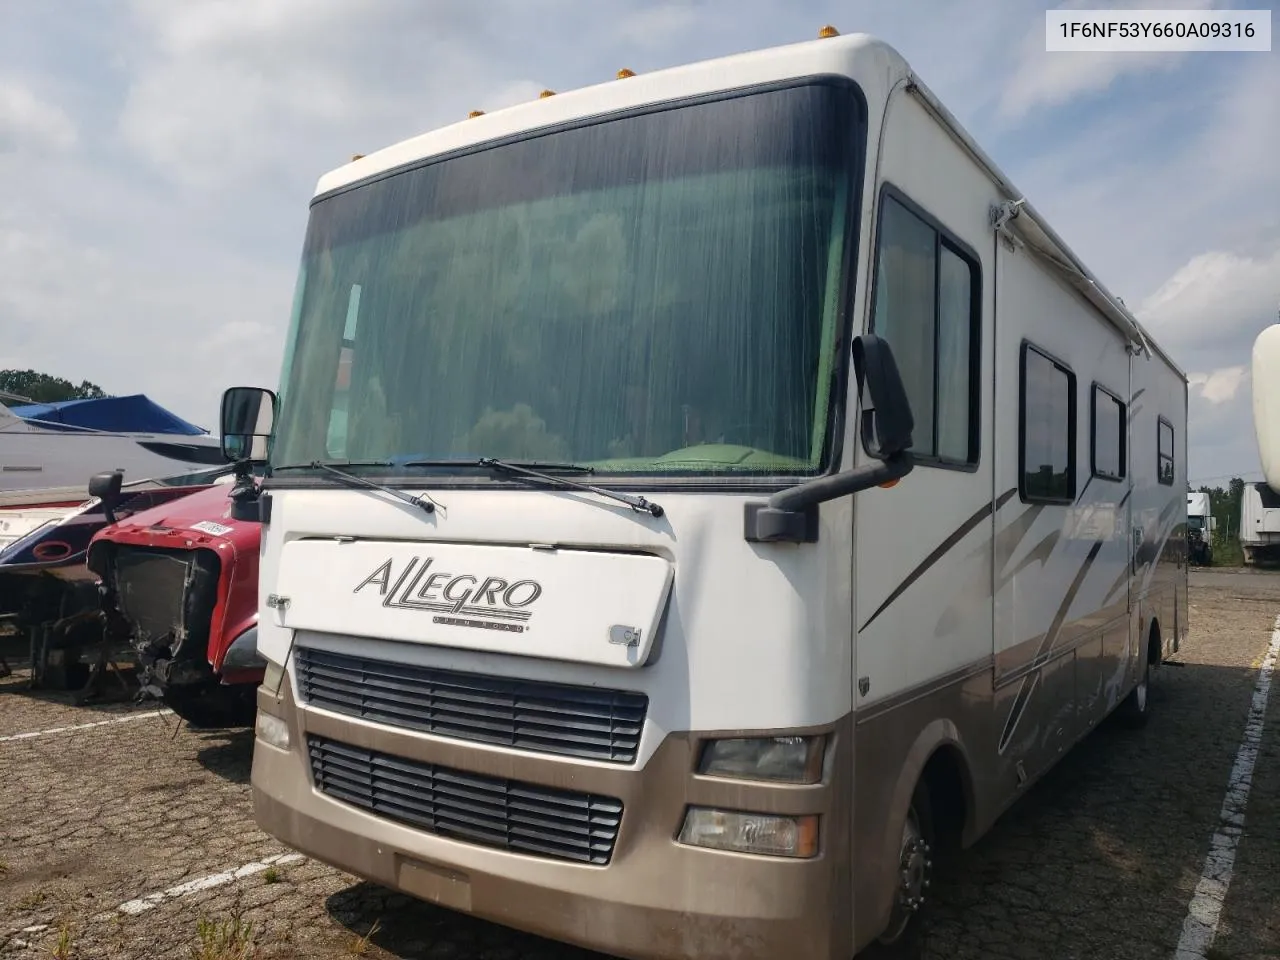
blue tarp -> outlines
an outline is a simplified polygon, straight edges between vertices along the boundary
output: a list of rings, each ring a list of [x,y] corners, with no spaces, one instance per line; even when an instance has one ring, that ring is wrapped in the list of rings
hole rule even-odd
[[[42,426],[64,425],[69,428],[83,428],[111,432],[134,432],[164,434],[201,435],[209,432],[189,423],[156,404],[143,394],[128,396],[70,400],[44,404],[28,404],[9,408],[15,415],[24,419],[40,421]]]

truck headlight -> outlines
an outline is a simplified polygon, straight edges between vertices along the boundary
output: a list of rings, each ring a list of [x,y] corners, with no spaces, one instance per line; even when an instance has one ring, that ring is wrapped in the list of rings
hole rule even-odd
[[[256,721],[256,737],[272,747],[283,750],[289,750],[290,738],[287,724],[283,719],[259,710]]]
[[[751,738],[714,740],[706,743],[699,768],[700,774],[738,779],[757,780],[805,784],[817,782],[821,778],[824,737],[785,737]]]
[[[678,839],[681,844],[742,853],[797,858],[812,858],[818,851],[818,818],[815,814],[795,817],[744,813],[694,807],[688,810]]]

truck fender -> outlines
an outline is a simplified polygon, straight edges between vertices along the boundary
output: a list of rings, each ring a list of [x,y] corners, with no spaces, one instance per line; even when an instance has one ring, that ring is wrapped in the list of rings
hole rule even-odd
[[[221,672],[225,674],[232,671],[255,670],[265,670],[266,662],[257,650],[257,625],[255,624],[238,635],[224,654],[221,665]]]

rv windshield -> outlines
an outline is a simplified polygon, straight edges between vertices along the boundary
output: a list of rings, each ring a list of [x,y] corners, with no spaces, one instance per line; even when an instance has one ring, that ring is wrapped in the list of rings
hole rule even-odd
[[[387,461],[495,458],[590,465],[596,474],[792,474],[818,471],[827,459],[843,274],[862,125],[856,99],[846,87],[818,83],[669,108],[536,135],[437,160],[316,201],[308,227],[272,462],[277,465],[360,462],[361,473],[415,472]]]

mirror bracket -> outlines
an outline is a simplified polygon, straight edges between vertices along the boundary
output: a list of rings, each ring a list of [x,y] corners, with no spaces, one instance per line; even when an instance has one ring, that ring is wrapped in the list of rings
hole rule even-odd
[[[819,515],[816,504],[796,510],[779,509],[766,502],[749,502],[744,505],[744,539],[749,542],[769,542],[814,543],[818,541]]]
[[[233,495],[231,499],[230,517],[238,521],[259,523],[265,526],[269,523],[271,512],[271,498],[269,493],[259,489],[258,494],[252,497],[238,498]]]
[[[117,470],[96,474],[89,479],[88,491],[90,496],[98,498],[102,502],[104,516],[109,524],[114,524],[119,521],[113,509],[120,503],[123,480],[123,471]]]
[[[895,482],[913,469],[914,461],[910,453],[904,451],[880,462],[876,462],[796,485],[777,492],[766,503],[750,502],[744,504],[744,539],[749,542],[815,543],[818,539],[818,507],[821,503],[881,485]]]

